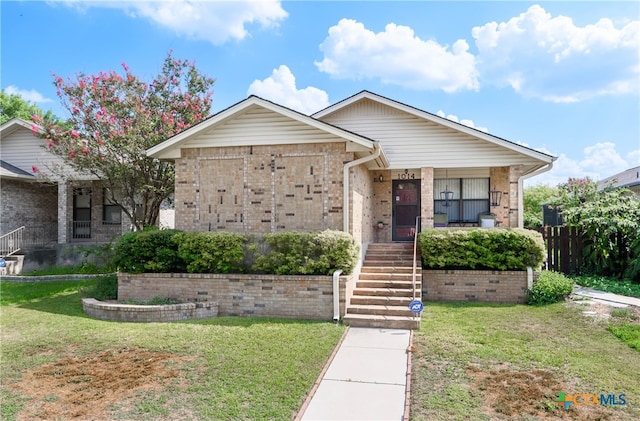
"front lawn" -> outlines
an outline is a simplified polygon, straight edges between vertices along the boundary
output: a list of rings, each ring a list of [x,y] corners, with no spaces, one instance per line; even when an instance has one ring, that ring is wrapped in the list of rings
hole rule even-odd
[[[640,352],[608,332],[608,326],[614,326],[616,322],[604,321],[584,316],[583,311],[587,308],[575,303],[559,303],[545,306],[466,304],[427,304],[423,313],[421,330],[414,334],[411,407],[411,420],[534,420],[557,419],[594,420],[640,420]],[[568,411],[555,402],[560,391],[572,396],[579,393],[615,395],[620,404],[619,394],[624,394],[626,404],[614,406],[572,405]]]
[[[225,317],[185,322],[141,324],[93,320],[82,312],[79,290],[97,281],[83,281],[18,284],[2,281],[1,288],[0,348],[2,359],[1,381],[2,385],[1,419],[123,419],[136,420],[159,419],[290,419],[297,412],[345,329],[330,323],[291,320]]]

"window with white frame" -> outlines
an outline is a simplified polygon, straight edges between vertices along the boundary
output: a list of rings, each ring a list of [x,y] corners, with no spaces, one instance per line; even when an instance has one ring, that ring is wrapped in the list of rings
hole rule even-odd
[[[121,224],[121,209],[112,199],[109,189],[104,188],[103,191],[103,224]]]
[[[479,214],[489,212],[490,207],[489,178],[446,178],[442,179],[434,179],[434,212],[437,214],[447,214],[449,223],[470,223],[477,222]]]

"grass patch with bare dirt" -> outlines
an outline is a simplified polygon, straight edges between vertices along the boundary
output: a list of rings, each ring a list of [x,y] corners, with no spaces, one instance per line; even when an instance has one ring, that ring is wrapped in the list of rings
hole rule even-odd
[[[204,419],[252,420],[265,419],[291,419],[297,412],[345,328],[329,323],[292,320],[225,317],[185,322],[140,324],[93,320],[82,312],[79,290],[97,281],[85,281],[18,284],[4,281],[0,284],[2,300],[0,327],[0,351],[2,357],[0,419],[7,420],[89,419],[93,420]]]
[[[640,353],[607,331],[612,321],[584,316],[581,305],[569,302],[543,306],[428,303],[423,314],[421,330],[414,335],[411,395],[411,420],[545,420],[558,419],[581,420],[640,420],[640,377],[637,369],[640,365]],[[560,392],[570,395],[581,393],[626,395],[626,406],[587,405],[572,405],[568,411],[555,402]]]

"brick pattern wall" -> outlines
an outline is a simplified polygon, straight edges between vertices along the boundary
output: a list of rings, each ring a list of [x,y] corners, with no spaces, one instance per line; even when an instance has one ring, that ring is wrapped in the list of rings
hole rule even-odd
[[[525,303],[527,295],[528,276],[526,271],[475,271],[453,270],[422,270],[423,300],[428,301],[471,301],[495,303]]]
[[[30,183],[3,179],[1,183],[2,195],[0,199],[0,231],[2,235],[23,225],[28,227],[41,226],[45,224],[55,226],[57,222],[57,187],[55,186],[38,183]],[[56,241],[55,237],[49,240]]]
[[[333,278],[329,276],[294,276],[221,274],[188,274],[184,273],[162,274],[147,273],[143,274],[122,274],[118,274],[118,300],[149,301],[156,297],[171,298],[191,302],[217,302],[219,315],[234,316],[277,317],[317,320],[333,320]],[[342,276],[339,282],[339,297],[340,315],[344,315],[346,298],[349,293],[348,288],[353,288],[352,276]]]
[[[5,234],[24,225],[26,230],[23,234],[24,247],[43,246],[49,246],[57,242],[57,186],[48,184],[22,182],[20,181],[3,179],[1,183],[0,214],[0,234]]]
[[[216,303],[209,302],[205,303],[186,303],[166,305],[134,305],[109,303],[101,302],[91,298],[86,298],[82,300],[83,310],[86,314],[93,318],[101,320],[110,320],[122,322],[166,322],[216,317],[218,313],[218,308]]]
[[[341,143],[305,144],[186,149],[182,151],[182,157],[176,161],[176,228],[188,231],[215,231],[220,230],[244,233],[266,233],[297,230],[304,231],[331,229],[342,229],[342,205],[343,165],[353,159],[353,154],[345,152],[345,145]]]

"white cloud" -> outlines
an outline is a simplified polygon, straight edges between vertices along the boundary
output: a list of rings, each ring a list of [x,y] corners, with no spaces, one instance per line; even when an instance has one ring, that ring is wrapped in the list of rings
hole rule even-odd
[[[575,25],[570,17],[561,16],[553,17],[537,4],[518,16],[501,23],[492,22],[471,29],[478,50],[477,63],[482,82],[502,86],[510,86],[517,92],[526,96],[559,103],[576,102],[602,95],[637,93],[639,88],[640,72],[639,52],[640,46],[640,20],[629,22],[617,29],[610,19],[603,18],[595,23],[580,27]]]
[[[4,92],[9,95],[18,95],[26,101],[34,103],[44,103],[53,102],[53,100],[45,97],[40,93],[35,90],[26,90],[20,89],[13,85],[5,87]]]
[[[250,86],[248,90],[248,95],[256,95],[305,114],[311,114],[329,106],[328,94],[326,92],[314,87],[309,87],[302,89],[297,89],[295,77],[286,65],[282,65],[278,68],[273,70],[271,76],[263,80],[255,80]]]
[[[581,178],[590,177],[593,181],[598,181],[623,171],[633,166],[616,151],[616,144],[609,142],[602,142],[583,148],[583,158],[579,160],[575,160],[564,154],[560,154],[554,164],[552,170],[535,177],[527,181],[526,185],[544,184],[554,186],[565,182],[570,178]],[[545,149],[538,149],[542,152],[555,155]]]
[[[449,114],[448,116],[444,111],[440,110],[436,113],[436,115],[461,124],[475,129],[483,132],[488,133],[488,128],[484,127],[479,127],[481,126],[476,127],[473,121],[474,120],[464,119],[460,120],[457,115]]]
[[[162,26],[170,29],[179,35],[185,36],[192,39],[206,41],[216,45],[222,44],[230,40],[241,40],[249,35],[247,25],[257,23],[264,27],[271,27],[278,26],[279,22],[287,17],[288,13],[282,8],[280,0],[240,1],[198,1],[188,0],[154,1],[66,1],[62,2],[83,12],[89,7],[100,7],[122,9],[131,16],[147,18]]]
[[[379,78],[382,82],[419,90],[440,89],[446,92],[454,92],[462,90],[478,90],[478,82],[474,56],[468,52],[469,46],[465,40],[456,40],[452,46],[442,45],[433,40],[421,40],[410,27],[398,25],[391,23],[386,26],[384,32],[375,33],[365,28],[362,23],[349,19],[343,19],[329,29],[329,36],[320,44],[320,49],[324,54],[323,60],[315,63],[319,70],[339,79]]]

